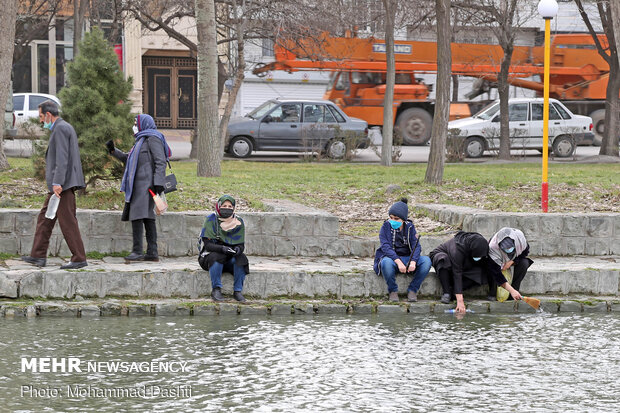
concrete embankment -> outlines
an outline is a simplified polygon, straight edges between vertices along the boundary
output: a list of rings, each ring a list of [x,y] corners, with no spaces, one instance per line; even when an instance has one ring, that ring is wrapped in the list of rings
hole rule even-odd
[[[108,299],[106,300],[56,301],[0,301],[0,315],[8,319],[43,317],[79,317],[84,318],[118,316],[209,316],[232,315],[248,316],[252,315],[267,316],[312,316],[358,314],[383,316],[393,314],[409,314],[413,316],[421,316],[431,314],[446,315],[446,310],[454,309],[454,304],[443,304],[433,301],[424,300],[414,303],[401,303],[397,304],[380,301],[332,300],[291,300],[253,301],[247,304],[228,302],[215,303],[210,301],[173,299],[157,300],[134,300]],[[609,297],[546,297],[541,300],[541,308],[543,313],[620,313],[620,299]],[[466,302],[468,309],[472,311],[468,317],[491,313],[495,314],[536,313],[533,308],[521,301],[493,302],[475,300]]]
[[[49,258],[47,267],[37,268],[18,260],[6,260],[4,269],[0,270],[0,297],[19,298],[73,299],[77,296],[92,298],[118,297],[155,298],[183,297],[190,298],[208,297],[212,291],[209,274],[200,268],[195,257],[163,258],[161,262],[125,264],[123,259],[118,257],[107,257],[101,260],[90,260],[88,268],[72,271],[60,270],[59,266],[65,261],[59,258]],[[357,298],[382,297],[387,294],[385,281],[372,271],[372,259],[353,257],[334,258],[326,257],[251,257],[250,259],[251,272],[246,279],[243,292],[248,296],[258,299],[277,297],[336,298]],[[577,257],[534,257],[534,262],[521,286],[521,293],[530,295],[573,294],[620,296],[620,256]],[[441,295],[441,287],[435,274],[432,270],[422,285],[420,296],[437,297]],[[398,274],[397,279],[400,293],[405,293],[412,276]],[[233,275],[223,274],[224,292],[232,292]],[[470,291],[469,296],[485,296],[484,287]]]

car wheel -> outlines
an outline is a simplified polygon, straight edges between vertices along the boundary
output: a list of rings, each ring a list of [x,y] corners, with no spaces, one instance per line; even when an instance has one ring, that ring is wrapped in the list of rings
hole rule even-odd
[[[575,150],[576,146],[573,138],[567,135],[563,135],[556,138],[553,143],[553,152],[556,157],[564,158],[572,156]]]
[[[253,145],[252,141],[248,138],[243,136],[239,136],[232,139],[229,145],[229,152],[233,157],[238,158],[246,158],[250,156],[253,150]]]
[[[479,137],[471,137],[466,139],[464,147],[464,151],[467,158],[479,158],[483,155],[485,148],[485,144],[483,139]]]
[[[432,114],[421,108],[409,108],[400,113],[396,121],[396,126],[401,135],[403,140],[403,144],[408,145],[423,145],[430,141],[432,125]]]
[[[333,139],[328,142],[326,148],[325,153],[329,158],[334,159],[340,159],[344,158],[347,149],[346,144],[342,141],[337,139]]]
[[[593,112],[589,115],[592,119],[593,128],[592,132],[593,132],[595,136],[593,142],[593,146],[601,146],[602,141],[604,133],[604,127],[605,109],[600,109]]]

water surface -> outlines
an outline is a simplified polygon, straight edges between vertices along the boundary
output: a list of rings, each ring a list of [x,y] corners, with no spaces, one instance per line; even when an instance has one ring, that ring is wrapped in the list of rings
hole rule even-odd
[[[608,314],[578,315],[467,315],[462,321],[448,315],[404,315],[271,317],[257,316],[104,318],[92,319],[0,319],[0,410],[29,412],[58,411],[100,412],[109,411],[154,411],[163,412],[246,411],[275,412],[304,411],[541,411],[620,411],[620,316]],[[188,363],[186,373],[84,372],[61,373],[21,372],[21,357],[77,357],[85,361],[182,361]],[[149,386],[171,389],[191,386],[191,393],[173,397],[69,397],[66,385],[99,388],[137,388]],[[60,389],[63,397],[34,397],[21,394],[22,386]]]

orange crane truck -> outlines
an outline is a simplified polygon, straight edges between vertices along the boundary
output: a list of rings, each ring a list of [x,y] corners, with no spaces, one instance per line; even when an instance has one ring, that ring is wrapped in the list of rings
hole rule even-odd
[[[279,41],[275,47],[275,62],[257,66],[252,72],[259,76],[275,70],[294,71],[333,71],[324,98],[337,103],[347,115],[366,120],[370,126],[382,126],[386,65],[385,42],[379,39],[352,37],[332,37],[324,35],[319,38],[296,41]],[[602,134],[605,92],[609,71],[607,63],[597,52],[591,36],[587,34],[562,34],[553,36],[551,47],[550,95],[561,100],[575,113],[592,117],[596,133]],[[429,142],[435,102],[428,98],[433,86],[426,83],[415,74],[437,73],[436,43],[417,41],[395,41],[395,51],[394,124],[406,145],[422,145]],[[499,45],[482,44],[452,43],[452,73],[496,82],[503,51]],[[542,82],[527,79],[537,75],[542,80],[543,68],[543,47],[515,46],[508,80],[513,85],[542,92]],[[452,102],[449,119],[456,119],[472,115],[470,107],[480,107],[480,102]],[[468,95],[470,99],[482,93],[479,88]],[[601,44],[606,45],[606,36],[600,36]]]

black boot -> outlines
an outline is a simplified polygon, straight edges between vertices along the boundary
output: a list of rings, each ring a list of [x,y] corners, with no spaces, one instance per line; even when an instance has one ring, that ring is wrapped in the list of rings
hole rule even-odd
[[[144,260],[143,247],[142,238],[143,240],[143,220],[132,220],[132,225],[133,245],[131,254],[125,257],[126,263],[132,263],[130,262],[140,261]]]
[[[146,233],[147,249],[146,255],[144,257],[145,261],[159,262],[158,251],[157,240],[156,221],[153,219],[144,219],[144,225]]]
[[[222,296],[221,289],[219,288],[214,288],[212,291],[211,296],[214,301],[223,301],[224,299],[223,294]]]

